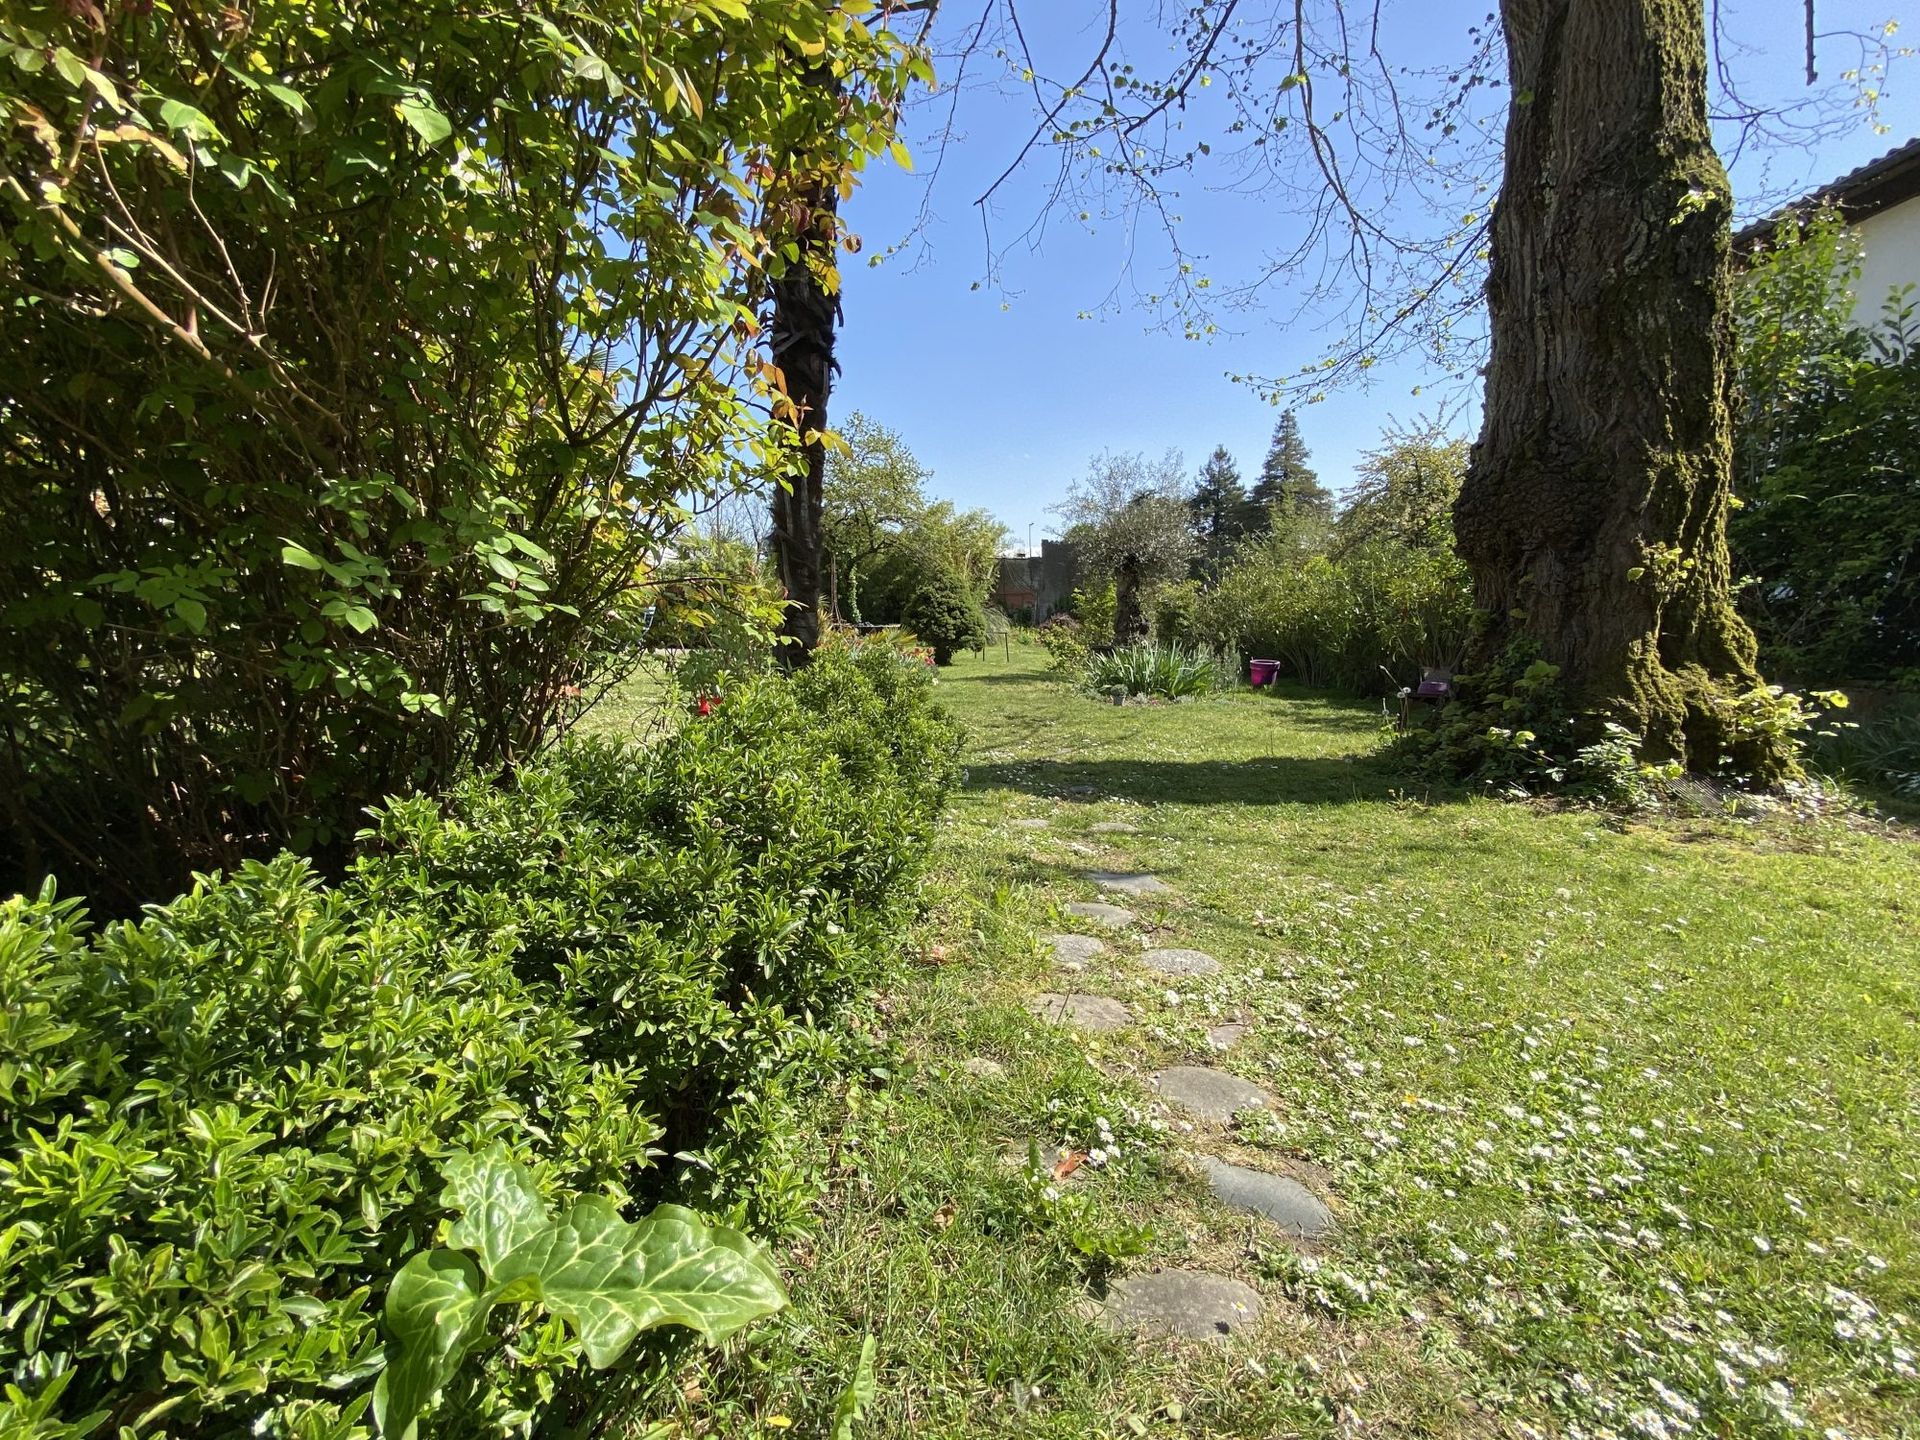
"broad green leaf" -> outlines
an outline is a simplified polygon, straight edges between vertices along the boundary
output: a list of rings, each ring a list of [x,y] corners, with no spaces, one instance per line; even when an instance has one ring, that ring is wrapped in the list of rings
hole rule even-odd
[[[496,1145],[480,1155],[461,1150],[450,1157],[443,1168],[447,1183],[440,1198],[444,1206],[462,1217],[448,1228],[447,1244],[476,1253],[490,1278],[498,1280],[498,1271],[507,1256],[549,1227],[550,1219],[529,1169],[513,1159],[503,1146]]]
[[[457,1370],[462,1356],[477,1336],[491,1302],[484,1292],[479,1270],[468,1256],[453,1251],[435,1250],[416,1253],[392,1279],[385,1304],[385,1323],[393,1344],[388,1347],[388,1360],[374,1390],[373,1410],[381,1435],[410,1440],[419,1414]]]
[[[306,100],[298,91],[287,85],[276,82],[267,82],[261,87],[290,112],[296,115],[303,114],[308,109]]]
[[[289,541],[283,544],[281,555],[283,563],[299,568],[316,571],[323,569],[323,560],[304,547]]]
[[[423,92],[416,92],[401,100],[399,107],[403,117],[429,147],[443,142],[452,135],[453,128],[450,121]]]
[[[600,1368],[615,1362],[640,1332],[665,1324],[681,1324],[717,1343],[749,1323],[779,1310],[786,1302],[784,1290],[764,1251],[736,1231],[706,1225],[692,1210],[663,1205],[635,1225],[625,1222],[609,1199],[588,1195],[577,1202],[566,1217],[513,1251],[488,1279],[499,1288],[524,1278],[536,1279],[545,1307],[577,1328],[590,1363]]]
[[[219,132],[209,117],[195,106],[175,99],[165,98],[159,102],[158,113],[163,123],[172,130],[184,133],[194,139],[216,138]]]

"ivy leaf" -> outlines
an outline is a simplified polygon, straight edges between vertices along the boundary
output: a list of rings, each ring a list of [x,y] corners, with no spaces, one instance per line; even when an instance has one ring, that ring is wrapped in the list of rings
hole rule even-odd
[[[462,1358],[477,1336],[490,1302],[483,1289],[479,1270],[468,1256],[445,1249],[416,1253],[390,1282],[385,1305],[385,1322],[393,1344],[388,1347],[388,1360],[373,1393],[373,1413],[382,1435],[411,1440],[419,1414],[456,1371]]]
[[[740,1233],[706,1225],[695,1213],[678,1206],[664,1205],[635,1225],[623,1221],[611,1200],[589,1195],[578,1201],[563,1220],[512,1254],[491,1278],[499,1286],[524,1277],[537,1280],[545,1307],[577,1328],[589,1362],[600,1368],[616,1362],[640,1332],[665,1324],[683,1324],[715,1344],[751,1322],[775,1312],[787,1302],[783,1288],[766,1254]]]
[[[496,1145],[484,1153],[456,1152],[443,1166],[447,1183],[441,1197],[442,1205],[462,1216],[447,1230],[447,1244],[477,1253],[488,1274],[496,1278],[501,1265],[513,1251],[533,1239],[551,1223],[529,1168],[514,1161],[503,1146]]]
[[[428,146],[436,145],[448,139],[454,133],[451,121],[438,109],[424,92],[416,91],[401,100],[399,107],[403,117]]]
[[[479,1254],[494,1294],[513,1290],[517,1298],[535,1298],[578,1330],[590,1363],[601,1368],[616,1361],[640,1332],[665,1324],[685,1325],[715,1343],[786,1304],[784,1289],[764,1251],[737,1231],[705,1224],[694,1212],[669,1204],[631,1225],[604,1196],[582,1196],[559,1221],[549,1221],[530,1172],[497,1143],[481,1156],[450,1161],[443,1203],[464,1213],[448,1233],[449,1242]]]

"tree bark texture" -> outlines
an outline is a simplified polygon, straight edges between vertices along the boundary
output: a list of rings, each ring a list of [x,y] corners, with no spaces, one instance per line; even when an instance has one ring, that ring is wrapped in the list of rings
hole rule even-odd
[[[825,445],[818,436],[827,429],[839,303],[807,261],[821,257],[831,267],[836,236],[837,191],[820,185],[806,199],[809,215],[802,237],[802,255],[774,285],[773,355],[784,376],[786,397],[792,404],[802,466],[786,485],[775,489],[772,502],[772,551],[788,602],[782,626],[782,661],[790,666],[804,664],[819,644],[824,535]]]
[[[1115,610],[1114,641],[1116,648],[1123,648],[1147,639],[1150,627],[1142,602],[1141,564],[1135,555],[1126,555],[1115,570]]]
[[[1781,757],[1729,730],[1720,701],[1759,685],[1754,637],[1732,606],[1726,522],[1730,492],[1732,343],[1729,253],[1730,187],[1709,134],[1703,0],[1502,0],[1512,95],[1488,289],[1492,339],[1484,424],[1455,513],[1456,537],[1489,623],[1477,642],[1474,668],[1483,670],[1531,639],[1590,730],[1611,719],[1643,736],[1645,754],[1705,770],[1725,758],[1766,779],[1782,774]]]

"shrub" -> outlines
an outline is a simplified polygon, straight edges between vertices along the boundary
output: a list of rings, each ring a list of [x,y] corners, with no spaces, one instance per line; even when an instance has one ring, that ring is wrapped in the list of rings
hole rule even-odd
[[[1152,630],[1154,639],[1161,644],[1192,648],[1198,640],[1196,625],[1201,590],[1197,581],[1183,580],[1163,586],[1154,596]]]
[[[908,601],[903,618],[906,625],[916,637],[932,649],[937,664],[943,666],[951,663],[954,653],[960,649],[983,647],[987,641],[986,621],[981,603],[968,585],[958,575],[937,570]]]
[[[1449,551],[1415,547],[1384,538],[1357,544],[1337,556],[1299,554],[1287,536],[1247,548],[1200,604],[1195,628],[1203,640],[1221,648],[1281,662],[1287,673],[1308,684],[1375,694],[1388,686],[1383,669],[1405,684],[1421,666],[1454,666],[1465,650],[1471,619],[1471,588],[1464,565]]]
[[[1920,698],[1910,695],[1893,697],[1851,723],[1832,724],[1818,732],[1810,744],[1811,758],[1824,770],[1854,782],[1888,789],[1907,800],[1920,800]]]
[[[1051,669],[1077,677],[1083,672],[1090,650],[1083,627],[1071,614],[1058,613],[1048,619],[1037,631],[1039,642],[1049,655]]]
[[[1117,594],[1115,585],[1110,579],[1102,583],[1075,589],[1070,596],[1067,608],[1080,625],[1083,632],[1094,643],[1104,646],[1112,643],[1117,605]]]
[[[1214,658],[1175,646],[1140,644],[1093,656],[1087,661],[1086,684],[1101,694],[1119,690],[1130,696],[1146,695],[1172,699],[1200,696],[1215,688],[1219,667]]]
[[[172,7],[33,4],[0,6],[8,80],[0,89],[0,303],[9,322],[0,482],[0,720],[0,873],[71,875],[122,907],[174,893],[192,872],[292,845],[341,858],[368,803],[534,750],[599,652],[629,642],[645,564],[689,495],[712,495],[750,478],[744,456],[780,443],[749,396],[763,355],[749,316],[766,300],[808,210],[790,202],[794,175],[830,186],[887,146],[910,57],[883,26],[839,25],[823,7],[708,6],[693,24],[679,3],[548,6],[532,26],[520,7],[354,0],[323,6],[255,0],[205,18]],[[781,58],[800,52],[834,70],[827,88]],[[636,356],[685,358],[672,386]]]
[[[410,1260],[438,1243],[477,1257],[469,1285],[502,1263],[463,1198],[478,1172],[533,1225],[592,1226],[624,1248],[713,1244],[750,1258],[743,1242],[703,1233],[673,1210],[631,1231],[613,1211],[641,1201],[678,1200],[763,1232],[795,1226],[812,1194],[790,1103],[847,1061],[831,1022],[841,1004],[876,976],[914,902],[935,812],[954,778],[954,732],[931,707],[928,671],[877,646],[825,649],[799,678],[746,683],[653,750],[570,744],[504,786],[470,780],[436,803],[414,797],[385,806],[344,884],[327,888],[299,858],[252,862],[131,924],[90,935],[77,905],[44,897],[0,905],[0,1208],[9,1218],[0,1367],[20,1393],[0,1402],[0,1432],[58,1433],[92,1415],[181,1437],[356,1434],[384,1359],[379,1314],[404,1266],[467,1269],[473,1260]],[[483,1315],[473,1353],[443,1394],[429,1432],[459,1437],[529,1429],[542,1411],[571,1426],[640,1397],[630,1370],[582,1381],[577,1295],[556,1274]]]

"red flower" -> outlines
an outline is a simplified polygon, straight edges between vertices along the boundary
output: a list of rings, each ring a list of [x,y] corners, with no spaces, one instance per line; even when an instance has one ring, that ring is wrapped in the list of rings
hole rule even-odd
[[[705,718],[711,715],[717,702],[717,697],[712,695],[704,695],[698,698],[697,705],[698,716]]]

